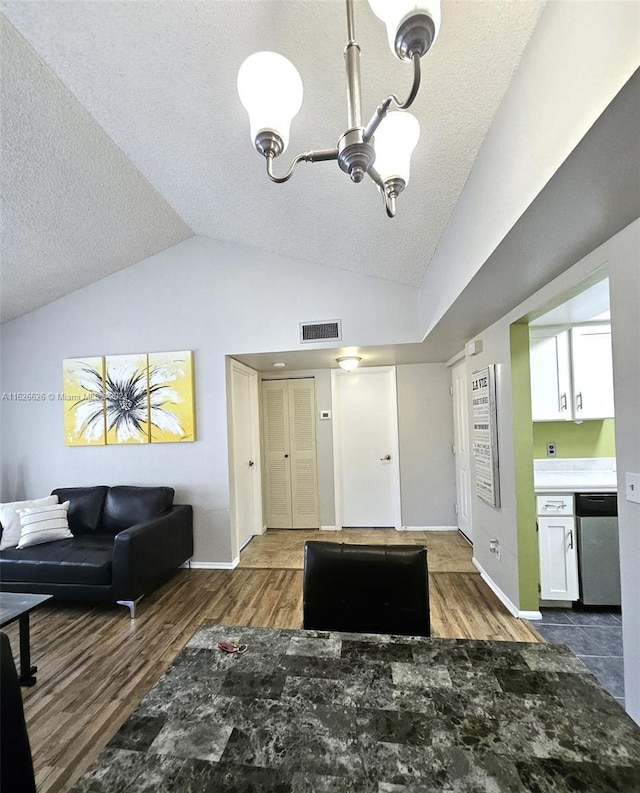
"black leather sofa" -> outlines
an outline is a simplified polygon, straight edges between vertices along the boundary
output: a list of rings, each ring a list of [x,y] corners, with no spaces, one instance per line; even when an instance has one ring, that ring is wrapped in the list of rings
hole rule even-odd
[[[60,503],[69,500],[68,521],[73,537],[20,549],[14,548],[0,551],[0,590],[52,595],[60,600],[85,600],[113,602],[128,606],[133,620],[137,602],[167,581],[181,565],[193,556],[193,522],[191,505],[173,505],[174,489],[167,487],[96,486],[56,489],[51,493],[58,496]]]
[[[428,581],[427,550],[425,546],[405,545],[386,546],[309,541],[304,549],[303,598],[303,625],[305,629],[403,635],[430,636],[430,614]]]

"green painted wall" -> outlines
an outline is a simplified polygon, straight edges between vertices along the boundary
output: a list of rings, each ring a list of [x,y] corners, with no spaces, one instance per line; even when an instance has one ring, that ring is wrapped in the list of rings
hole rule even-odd
[[[528,324],[515,324],[510,325],[510,341],[515,470],[516,512],[518,549],[518,569],[519,609],[525,611],[537,611],[539,607],[539,597],[538,593],[539,571],[533,471],[533,425],[531,411],[530,369],[529,356],[529,333]]]
[[[546,458],[546,442],[553,442],[557,443],[557,458],[582,458],[615,457],[615,419],[606,419],[598,421],[592,420],[577,424],[573,422],[533,422],[533,454],[536,459]]]

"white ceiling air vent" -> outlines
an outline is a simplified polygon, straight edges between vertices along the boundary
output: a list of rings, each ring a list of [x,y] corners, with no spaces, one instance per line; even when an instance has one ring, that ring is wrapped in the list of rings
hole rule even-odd
[[[300,334],[300,343],[309,343],[330,340],[342,340],[342,335],[341,320],[331,320],[327,321],[307,322],[299,322]]]

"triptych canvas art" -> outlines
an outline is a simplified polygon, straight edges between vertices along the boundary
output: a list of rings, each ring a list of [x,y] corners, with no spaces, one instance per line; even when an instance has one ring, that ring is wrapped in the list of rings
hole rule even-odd
[[[160,442],[189,442],[195,440],[193,372],[192,351],[149,353],[68,359],[63,361],[64,419],[65,444],[71,446]]]

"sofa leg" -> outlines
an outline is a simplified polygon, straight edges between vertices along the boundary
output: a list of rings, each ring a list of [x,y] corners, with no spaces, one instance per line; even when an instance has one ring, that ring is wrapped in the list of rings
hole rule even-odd
[[[136,606],[142,598],[142,596],[133,601],[124,600],[120,600],[116,601],[118,605],[122,605],[128,607],[130,611],[130,618],[131,620],[135,619],[135,614]]]

